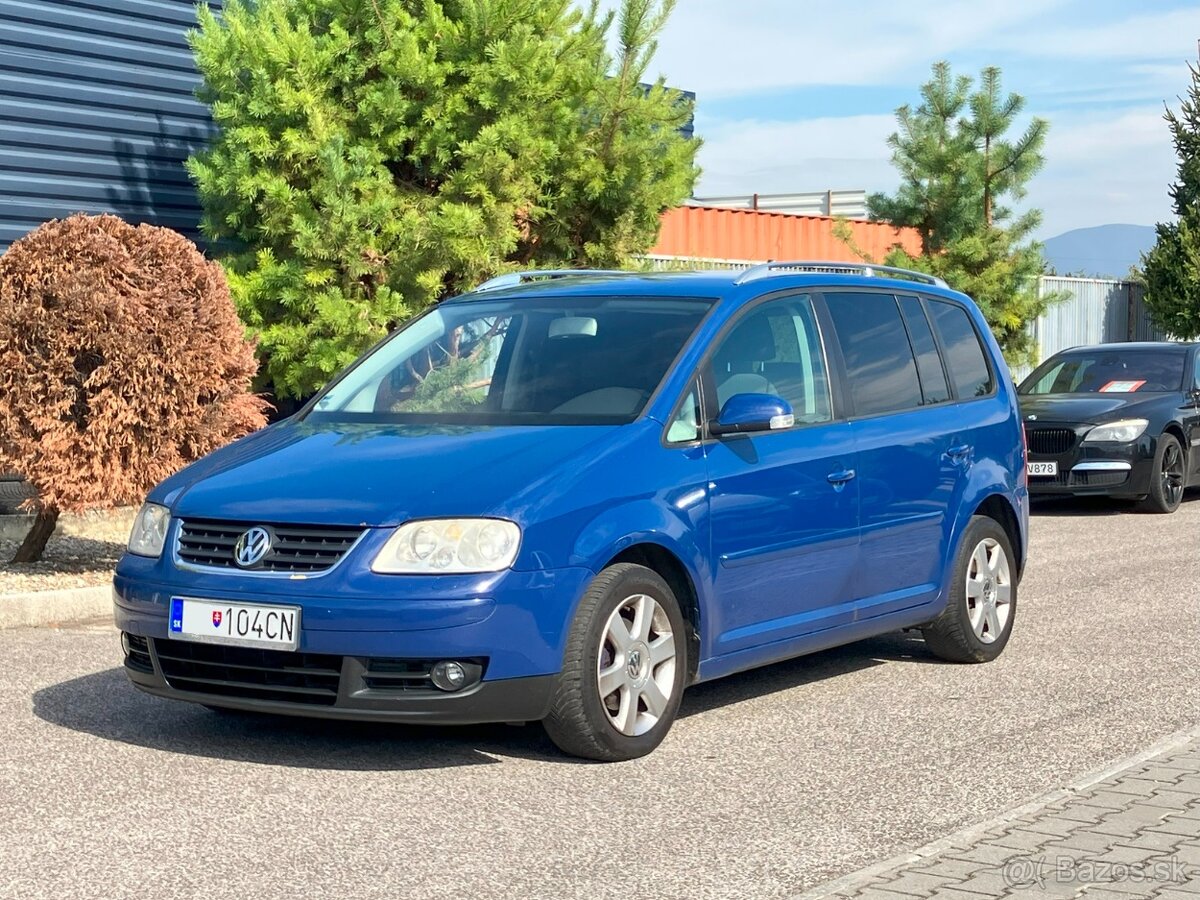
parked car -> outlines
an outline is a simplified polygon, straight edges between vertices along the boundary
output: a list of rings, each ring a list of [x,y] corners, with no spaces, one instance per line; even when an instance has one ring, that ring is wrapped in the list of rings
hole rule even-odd
[[[115,609],[129,677],[144,692],[219,708],[378,721],[464,723],[542,720],[556,744],[568,753],[601,760],[636,758],[658,746],[676,716],[685,686],[889,631],[920,627],[932,652],[950,661],[983,662],[1000,655],[1011,635],[1027,545],[1028,498],[1017,400],[998,349],[974,303],[926,275],[862,266],[775,262],[737,274],[528,273],[502,278],[437,306],[395,333],[334,380],[298,414],[194,463],[150,492],[115,576]]]
[[[1142,501],[1145,509],[1166,514],[1178,509],[1186,488],[1200,483],[1200,453],[1192,452],[1200,442],[1200,355],[1197,344],[1160,342],[1112,344],[1073,348],[1054,355],[1023,380],[1018,391],[1029,444],[1028,476],[1034,494],[1104,495]]]

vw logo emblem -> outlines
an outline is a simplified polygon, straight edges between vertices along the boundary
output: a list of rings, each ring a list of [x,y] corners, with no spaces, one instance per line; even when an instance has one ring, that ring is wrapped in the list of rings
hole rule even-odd
[[[244,568],[252,568],[261,562],[270,551],[272,546],[272,540],[270,532],[265,528],[256,526],[243,533],[238,539],[234,549],[234,557],[238,566]]]

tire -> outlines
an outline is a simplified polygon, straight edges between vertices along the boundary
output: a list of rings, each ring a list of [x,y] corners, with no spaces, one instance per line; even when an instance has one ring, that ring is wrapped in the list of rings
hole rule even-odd
[[[1142,509],[1148,512],[1163,514],[1175,512],[1179,507],[1183,497],[1186,478],[1186,457],[1178,440],[1173,434],[1165,433],[1158,438],[1148,494],[1142,503]]]
[[[988,662],[998,657],[1004,649],[1011,634],[1017,606],[1017,583],[1015,559],[1007,533],[994,519],[975,515],[965,530],[954,562],[947,606],[935,620],[922,628],[925,641],[934,654],[947,661],[967,663]]]
[[[15,513],[24,501],[34,496],[35,492],[27,482],[20,480],[18,476],[11,476],[11,480],[5,480],[6,475],[0,475],[0,513]]]
[[[551,740],[566,754],[599,761],[622,761],[644,756],[659,746],[677,715],[688,668],[685,624],[678,602],[667,583],[652,569],[622,562],[603,570],[592,582],[573,618],[550,712],[543,724]],[[614,688],[606,698],[601,697],[601,670],[608,670],[603,683]],[[613,638],[624,642],[623,649]]]

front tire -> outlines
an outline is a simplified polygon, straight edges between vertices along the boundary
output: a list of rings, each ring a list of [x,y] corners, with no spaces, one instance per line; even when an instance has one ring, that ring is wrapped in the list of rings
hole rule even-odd
[[[1149,492],[1144,501],[1142,508],[1149,512],[1164,514],[1175,512],[1180,506],[1183,496],[1186,477],[1186,459],[1179,441],[1173,434],[1165,433],[1158,438]]]
[[[1011,635],[1017,604],[1017,587],[1015,559],[1007,533],[994,519],[975,515],[963,535],[953,568],[949,601],[937,619],[922,628],[925,641],[935,655],[952,662],[974,663],[991,661],[1001,654]]]
[[[620,563],[605,569],[593,580],[574,617],[550,713],[543,723],[552,741],[567,754],[600,761],[628,760],[646,755],[661,743],[678,713],[688,666],[685,623],[672,589],[655,571],[639,565]]]

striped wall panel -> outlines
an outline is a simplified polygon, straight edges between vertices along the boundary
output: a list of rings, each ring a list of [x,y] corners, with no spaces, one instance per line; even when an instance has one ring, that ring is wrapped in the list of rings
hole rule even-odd
[[[115,212],[130,221],[167,225],[198,240],[199,206],[182,162],[210,138],[214,130],[205,107],[193,97],[199,80],[185,36],[196,20],[194,0],[0,0],[0,250],[44,221],[76,212]]]

